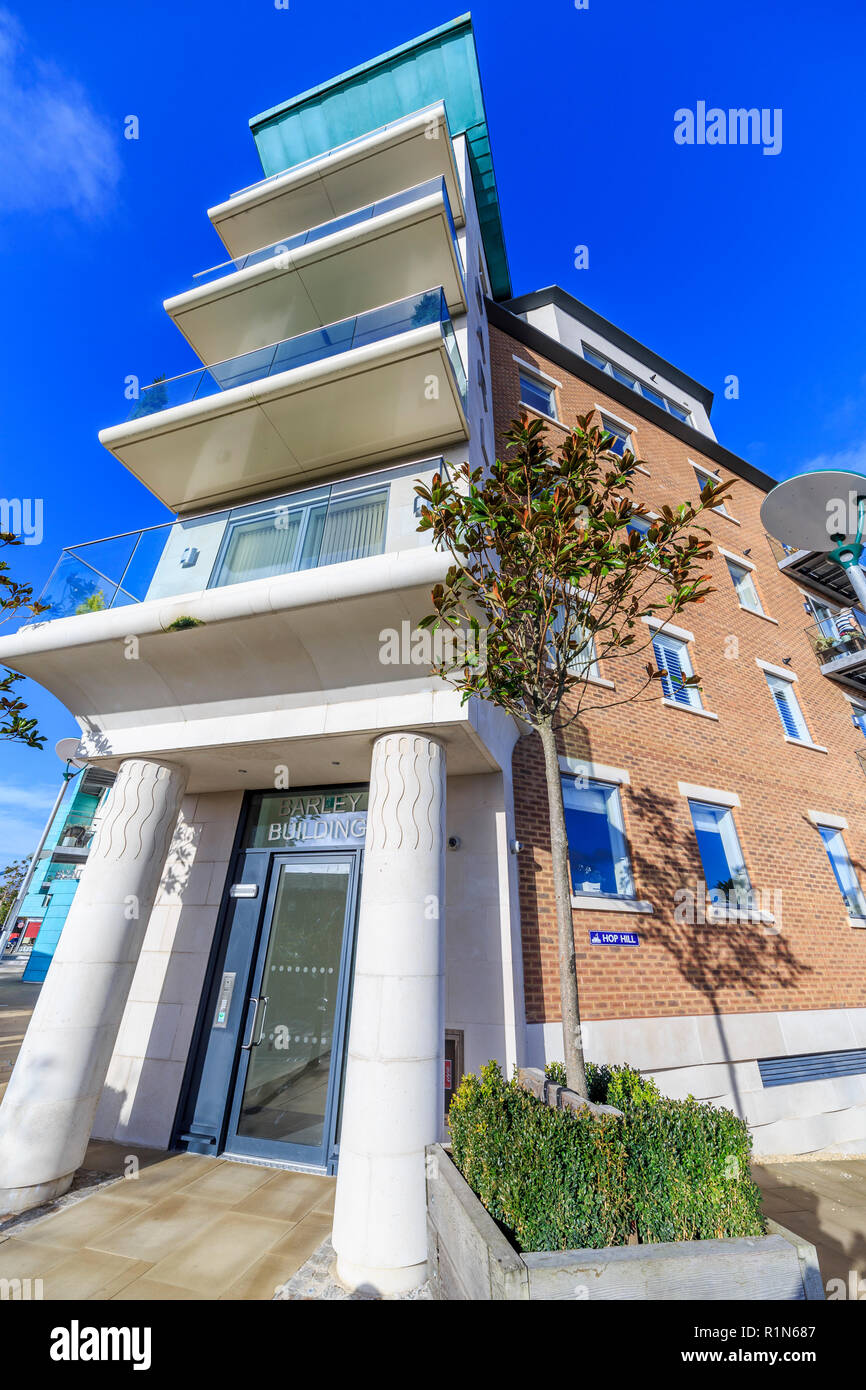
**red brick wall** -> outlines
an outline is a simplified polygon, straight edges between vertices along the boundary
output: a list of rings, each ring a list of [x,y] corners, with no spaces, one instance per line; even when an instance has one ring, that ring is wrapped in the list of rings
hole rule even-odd
[[[589,713],[561,734],[561,752],[628,770],[631,782],[620,790],[637,896],[655,907],[652,916],[582,909],[573,912],[583,1018],[594,1019],[866,1006],[866,930],[853,929],[818,832],[805,816],[808,809],[847,817],[846,844],[866,889],[866,779],[855,754],[866,747],[841,688],[821,673],[803,630],[810,623],[798,585],[779,572],[758,517],[763,492],[739,479],[726,506],[739,524],[711,512],[707,524],[716,543],[741,556],[747,548],[764,609],[779,625],[741,610],[723,557],[715,552],[709,566],[717,592],[683,612],[677,623],[695,634],[691,657],[702,682],[703,705],[718,715],[718,722],[663,705],[655,689],[637,704]],[[753,888],[781,892],[780,931],[775,935],[756,924],[680,925],[674,921],[674,893],[703,877],[687,800],[678,791],[679,780],[738,793],[742,805],[732,811]],[[636,425],[636,446],[652,476],[640,476],[634,494],[652,509],[697,496],[691,458],[725,477],[735,476],[550,361],[491,327],[490,338],[497,437],[502,451],[502,433],[518,407],[519,389],[514,353],[560,381],[557,411],[566,426],[598,402]],[[558,972],[543,763],[536,737],[519,740],[513,762],[518,837],[524,844],[519,863],[527,1016],[530,1022],[559,1019]],[[756,657],[797,673],[795,689],[813,740],[831,750],[826,754],[788,743]],[[629,663],[620,659],[601,672],[617,689],[598,691],[602,700],[620,699],[640,686],[645,655]],[[589,946],[588,932],[593,929],[639,932],[640,948]],[[562,433],[551,425],[552,443]]]

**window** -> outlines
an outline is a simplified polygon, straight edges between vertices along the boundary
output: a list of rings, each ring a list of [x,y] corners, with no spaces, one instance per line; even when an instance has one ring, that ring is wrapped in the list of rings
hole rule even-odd
[[[689,799],[689,805],[707,889],[741,893],[749,892],[750,884],[730,807]]]
[[[601,680],[594,639],[582,625],[575,624],[572,630],[572,638],[575,644],[585,640],[585,644],[569,664],[569,671],[576,674],[587,671],[590,678],[597,681]],[[549,631],[561,632],[564,622],[563,609],[560,607],[551,622]]]
[[[584,343],[581,344],[583,356],[589,363],[652,402],[684,423],[691,423],[691,414],[687,408],[678,405],[660,391],[646,382],[636,377]]]
[[[866,918],[866,901],[845,844],[841,829],[827,825],[818,825],[818,829],[829,859],[838,885],[851,917],[859,919]]]
[[[632,450],[630,434],[626,428],[617,424],[608,417],[602,415],[602,427],[613,438],[608,446],[609,450],[621,458],[627,450]]]
[[[557,419],[555,395],[553,387],[521,370],[519,376],[521,403],[552,418]]]
[[[833,639],[838,638],[838,632],[835,621],[840,608],[832,606],[826,602],[809,595],[804,595],[804,607],[807,613],[811,614],[816,621],[823,636]]]
[[[866,707],[852,702],[852,720],[856,727],[866,736]]]
[[[662,683],[665,698],[676,703],[700,709],[702,704],[700,693],[697,687],[683,684],[684,678],[694,675],[686,641],[661,631],[651,639],[658,669],[663,672]]]
[[[477,377],[482,397],[484,410],[487,413],[488,407],[487,389],[485,375],[480,360],[477,363]]]
[[[701,492],[708,482],[719,484],[722,480],[718,475],[707,469],[702,468],[696,464],[692,464]],[[726,516],[731,516],[726,508],[724,499],[712,509],[717,512]]]
[[[760,614],[764,612],[756,587],[752,573],[748,568],[727,558],[726,562],[740,605],[745,609]]]
[[[764,671],[767,683],[774,700],[786,735],[790,738],[803,742],[811,743],[811,738],[793,688],[793,681],[768,671]]]
[[[591,894],[634,898],[635,892],[624,829],[619,789],[616,785],[589,778],[563,776],[562,785],[573,894],[578,895]]]

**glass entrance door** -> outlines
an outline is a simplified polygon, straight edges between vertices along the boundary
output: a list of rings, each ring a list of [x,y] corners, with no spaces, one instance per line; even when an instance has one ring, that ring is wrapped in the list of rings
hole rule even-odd
[[[350,852],[276,855],[262,936],[255,964],[225,1147],[226,1152],[325,1166],[335,1158],[336,1115],[340,1086],[359,856]]]

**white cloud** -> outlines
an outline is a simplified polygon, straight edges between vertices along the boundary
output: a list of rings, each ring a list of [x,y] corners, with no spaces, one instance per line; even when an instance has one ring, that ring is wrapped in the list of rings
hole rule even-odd
[[[0,212],[29,211],[69,211],[85,217],[104,211],[119,180],[121,165],[113,134],[95,112],[83,87],[54,64],[30,56],[20,23],[9,11],[0,8]]]
[[[801,472],[830,469],[835,469],[866,473],[866,443],[859,443],[851,448],[817,455],[803,464],[796,472]]]
[[[8,783],[0,786],[0,870],[13,859],[28,856],[34,851],[57,793],[58,785],[16,786]]]

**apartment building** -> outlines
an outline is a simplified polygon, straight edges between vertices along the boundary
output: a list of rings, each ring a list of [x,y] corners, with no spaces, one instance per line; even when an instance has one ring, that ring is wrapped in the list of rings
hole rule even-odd
[[[711,394],[699,384],[556,287],[488,307],[498,448],[510,419],[522,408],[547,420],[552,446],[585,414],[608,429],[617,453],[629,447],[641,461],[634,493],[650,512],[696,497],[708,477],[735,482],[729,497],[705,518],[715,548],[710,568],[715,593],[662,628],[649,623],[641,653],[622,661],[594,663],[595,708],[561,734],[561,763],[571,853],[574,923],[586,1051],[590,1059],[629,1063],[653,1074],[666,1094],[712,1100],[741,1112],[752,1128],[756,1152],[862,1151],[866,1143],[866,782],[866,640],[845,572],[819,555],[787,550],[765,534],[758,511],[772,480],[718,444],[710,423]],[[525,989],[527,1055],[537,1064],[561,1055],[556,938],[541,749],[524,738],[515,746],[514,777]],[[642,690],[646,661],[669,673],[634,703],[617,704]],[[698,673],[699,690],[676,679]]]
[[[26,892],[14,911],[16,920],[5,923],[0,940],[9,954],[28,954],[22,979],[29,983],[44,980],[81,877],[98,826],[100,813],[114,779],[112,772],[90,765],[68,788],[52,819],[32,870]]]
[[[251,125],[264,176],[207,210],[228,259],[168,292],[164,308],[203,364],[195,372],[155,381],[99,439],[171,512],[171,522],[66,549],[43,593],[50,612],[0,643],[0,661],[43,683],[78,719],[87,764],[116,778],[0,1112],[0,1210],[23,1210],[67,1190],[91,1136],[337,1174],[334,1240],[342,1279],[393,1293],[426,1277],[424,1146],[442,1134],[447,1100],[461,1074],[496,1056],[506,1068],[560,1055],[543,784],[536,748],[509,717],[434,680],[411,638],[450,562],[417,528],[415,482],[448,465],[488,463],[519,404],[546,415],[554,435],[588,409],[645,460],[641,494],[651,507],[689,492],[707,472],[739,481],[729,506],[712,517],[719,593],[684,627],[658,635],[659,660],[703,675],[700,697],[671,681],[653,702],[598,716],[562,740],[588,1055],[645,1067],[669,1090],[729,1098],[777,1150],[846,1145],[862,1134],[861,1072],[788,1076],[779,1066],[836,1066],[866,1044],[862,926],[856,883],[862,779],[851,683],[823,673],[807,640],[800,585],[828,605],[811,616],[832,629],[835,598],[791,569],[817,557],[773,557],[757,518],[767,479],[714,441],[708,391],[557,289],[513,299],[472,23],[467,15],[256,116]],[[782,893],[774,922],[679,926],[672,899],[699,876]],[[631,675],[598,670],[599,689],[627,688]]]

